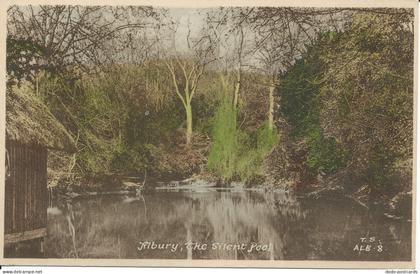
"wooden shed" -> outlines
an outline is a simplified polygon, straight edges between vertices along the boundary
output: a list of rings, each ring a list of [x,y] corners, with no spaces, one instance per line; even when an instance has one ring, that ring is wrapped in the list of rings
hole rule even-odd
[[[5,207],[4,218],[5,216],[4,239],[5,245],[35,239],[43,238],[47,232],[47,209],[48,203],[47,180],[47,155],[49,149],[66,151],[70,153],[75,152],[75,144],[72,138],[65,129],[54,117],[45,105],[35,95],[28,86],[7,91],[6,100],[6,142]]]

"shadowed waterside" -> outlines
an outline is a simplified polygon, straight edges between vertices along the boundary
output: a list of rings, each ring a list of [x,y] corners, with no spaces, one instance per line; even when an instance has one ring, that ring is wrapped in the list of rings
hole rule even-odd
[[[219,191],[206,190],[201,192],[181,191],[164,191],[147,194],[137,197],[110,195],[84,198],[65,203],[61,202],[50,207],[48,218],[48,234],[45,247],[46,256],[50,258],[118,258],[159,259],[184,259],[309,260],[408,261],[411,257],[411,223],[387,219],[382,215],[347,202],[337,203],[302,199],[283,193]]]

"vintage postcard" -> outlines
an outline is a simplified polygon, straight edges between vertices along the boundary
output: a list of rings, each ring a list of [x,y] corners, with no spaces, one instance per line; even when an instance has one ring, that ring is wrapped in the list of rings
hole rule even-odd
[[[2,265],[68,265],[344,268],[415,268],[415,150],[417,98],[417,62],[418,4],[416,0],[326,1],[165,1],[16,1],[1,4],[1,94],[1,122],[0,259]]]

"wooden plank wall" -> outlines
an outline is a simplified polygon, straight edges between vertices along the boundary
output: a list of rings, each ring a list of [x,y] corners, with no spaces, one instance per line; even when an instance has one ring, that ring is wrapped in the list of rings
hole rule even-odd
[[[47,223],[47,207],[48,203],[47,182],[47,149],[39,146],[27,146],[14,141],[7,140],[6,147],[9,155],[9,177],[6,173],[5,190],[5,234],[8,234],[33,230],[46,227]]]

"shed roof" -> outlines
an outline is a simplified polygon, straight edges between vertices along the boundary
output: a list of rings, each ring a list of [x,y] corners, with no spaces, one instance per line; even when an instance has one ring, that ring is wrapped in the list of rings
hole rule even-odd
[[[39,99],[28,85],[26,85],[19,88],[17,87],[7,90],[6,95],[6,135],[7,139],[17,141],[26,144],[40,145],[50,149],[60,150],[72,153],[76,151],[76,146],[73,139],[63,126],[52,114],[43,102]]]

